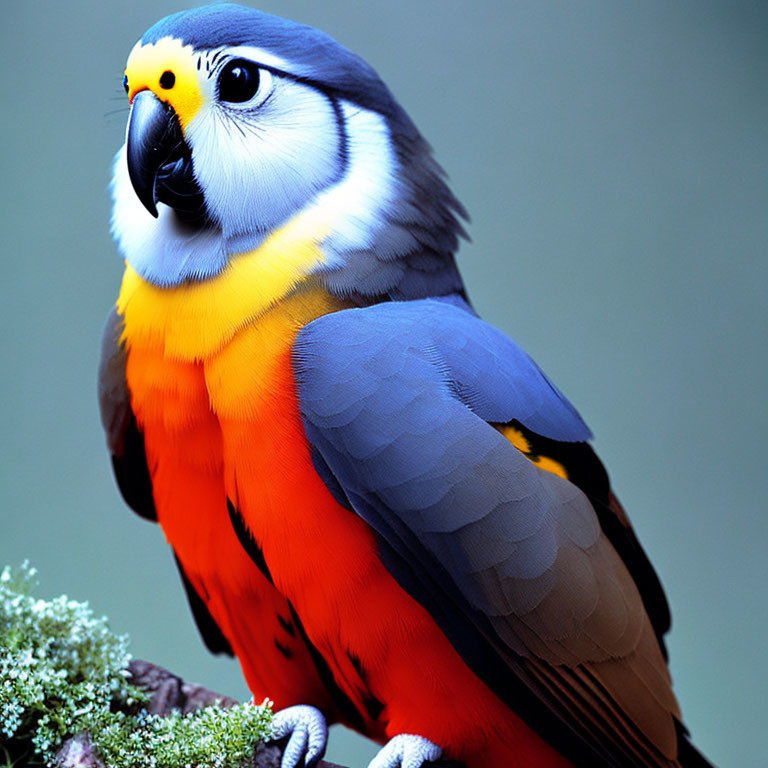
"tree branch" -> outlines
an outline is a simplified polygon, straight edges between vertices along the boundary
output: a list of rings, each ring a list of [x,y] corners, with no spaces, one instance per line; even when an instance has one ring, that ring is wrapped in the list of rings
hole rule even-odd
[[[150,713],[165,716],[175,709],[187,713],[209,706],[231,707],[238,703],[235,699],[220,694],[198,685],[186,682],[166,669],[146,661],[134,660],[130,664],[130,682],[152,693],[147,709]],[[58,768],[106,768],[99,759],[86,732],[67,740],[59,751],[56,764]],[[250,768],[279,768],[282,755],[282,744],[278,742],[258,745]],[[458,763],[442,762],[431,764],[434,768],[462,768]],[[343,768],[335,764],[321,760],[317,768]]]

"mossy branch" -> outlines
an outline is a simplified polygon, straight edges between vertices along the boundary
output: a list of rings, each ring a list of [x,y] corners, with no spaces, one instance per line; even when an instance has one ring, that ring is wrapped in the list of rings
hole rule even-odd
[[[282,754],[281,742],[271,742],[271,702],[246,704],[185,681],[159,666],[130,658],[127,637],[112,634],[105,618],[95,617],[88,605],[61,596],[49,602],[32,596],[36,572],[26,563],[19,569],[4,568],[0,574],[0,768],[44,766],[55,768],[278,768]],[[341,768],[322,761],[319,768]]]
[[[146,704],[147,713],[165,718],[175,712],[188,715],[208,707],[232,708],[240,705],[235,699],[222,695],[196,684],[186,682],[162,667],[142,660],[132,660],[129,665],[129,682],[147,692],[151,697]],[[106,768],[88,733],[82,733],[66,740],[56,756],[55,761],[56,768]],[[278,768],[282,755],[282,744],[267,744],[261,741],[255,746],[252,757],[247,762],[248,768]],[[343,768],[322,760],[317,768]]]

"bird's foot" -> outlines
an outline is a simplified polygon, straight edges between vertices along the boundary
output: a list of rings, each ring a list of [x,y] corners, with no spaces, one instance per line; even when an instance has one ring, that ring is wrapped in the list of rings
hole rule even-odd
[[[438,760],[442,755],[442,749],[424,737],[410,734],[399,734],[391,739],[377,754],[367,768],[420,768],[424,763]]]
[[[319,710],[311,706],[299,705],[281,710],[274,714],[272,725],[273,741],[289,737],[282,756],[281,768],[296,768],[303,763],[308,768],[314,766],[324,755],[327,743],[328,730],[325,718]]]

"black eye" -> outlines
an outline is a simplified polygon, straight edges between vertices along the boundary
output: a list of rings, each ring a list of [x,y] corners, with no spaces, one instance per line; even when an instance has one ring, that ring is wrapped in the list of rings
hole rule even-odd
[[[124,75],[123,82],[123,86],[126,93],[130,92],[129,91],[129,88],[128,79],[127,75]]]
[[[218,85],[218,97],[222,101],[239,103],[249,101],[256,93],[259,86],[259,69],[254,63],[241,59],[236,59],[226,64],[221,73]]]
[[[164,89],[169,89],[174,87],[175,81],[175,75],[172,71],[168,70],[161,75],[159,82],[160,86]]]

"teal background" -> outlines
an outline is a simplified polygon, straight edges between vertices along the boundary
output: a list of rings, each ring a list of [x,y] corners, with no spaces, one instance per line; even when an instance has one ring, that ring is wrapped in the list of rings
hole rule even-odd
[[[577,406],[596,434],[596,446],[668,591],[675,621],[669,644],[677,694],[697,745],[721,766],[764,766],[767,603],[765,465],[767,368],[766,245],[768,238],[768,5],[756,2],[586,2],[403,0],[384,2],[264,1],[260,8],[321,27],[371,61],[430,141],[474,220],[458,260],[478,311],[524,346]],[[122,140],[127,109],[120,81],[125,58],[142,31],[161,16],[184,7],[177,2],[4,2],[0,10],[1,185],[0,378],[0,564],[30,559],[39,569],[44,594],[67,592],[109,615],[115,630],[132,633],[134,652],[213,688],[245,697],[237,663],[210,658],[196,635],[167,547],[158,529],[125,509],[113,485],[96,408],[95,379],[101,325],[118,289],[122,266],[108,234],[110,160]],[[329,756],[354,768],[364,765],[371,746],[334,731]]]

